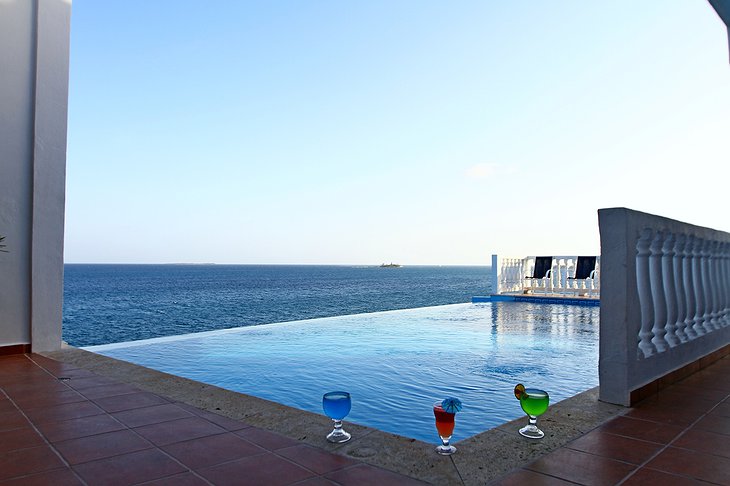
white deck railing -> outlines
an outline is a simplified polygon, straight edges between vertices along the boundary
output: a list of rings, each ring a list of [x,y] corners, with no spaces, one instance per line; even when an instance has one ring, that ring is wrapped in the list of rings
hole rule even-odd
[[[574,276],[578,256],[553,256],[550,278],[529,279],[525,277],[533,274],[536,256],[521,257],[501,257],[492,254],[492,288],[494,294],[518,293],[549,294],[559,294],[569,296],[585,296],[598,298],[600,294],[600,256],[596,258],[596,270],[593,278],[577,280],[567,278]]]
[[[603,263],[600,329],[600,350],[599,367],[601,400],[629,406],[632,392],[727,345],[730,341],[730,234],[624,208],[599,209],[599,223]]]

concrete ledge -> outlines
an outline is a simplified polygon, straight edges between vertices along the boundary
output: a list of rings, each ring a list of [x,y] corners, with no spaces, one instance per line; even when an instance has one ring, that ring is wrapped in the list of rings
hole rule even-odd
[[[527,419],[522,418],[456,443],[459,452],[449,457],[440,456],[433,451],[437,440],[434,428],[434,443],[426,443],[347,422],[347,429],[353,436],[352,440],[344,444],[330,444],[322,439],[332,424],[327,417],[293,408],[269,401],[161,372],[71,347],[66,347],[60,351],[44,353],[48,357],[71,364],[160,395],[178,401],[276,432],[302,442],[434,484],[447,485],[481,485],[491,482],[584,434],[628,409],[598,401],[598,388],[587,391],[550,407],[540,420],[547,437],[539,441],[524,440],[516,431]]]
[[[657,393],[663,389],[675,383],[712,364],[730,354],[730,344],[729,344],[711,353],[673,371],[641,387],[630,392],[630,406],[634,406],[641,401]]]

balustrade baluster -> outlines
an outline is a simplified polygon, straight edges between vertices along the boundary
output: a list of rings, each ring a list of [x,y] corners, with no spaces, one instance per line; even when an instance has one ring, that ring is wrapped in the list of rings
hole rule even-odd
[[[510,287],[509,283],[511,278],[511,268],[508,259],[502,258],[500,261],[500,270],[498,284],[498,288],[493,291],[498,294],[508,290]]]
[[[522,261],[518,262],[511,258],[510,263],[509,279],[506,283],[506,288],[510,291],[514,291],[515,286],[520,284],[517,282],[521,283],[521,281],[516,273],[520,271],[522,265]]]
[[[512,282],[514,279],[514,268],[512,264],[512,259],[506,259],[506,258],[502,260],[502,269],[500,274],[499,287],[500,292],[508,291],[512,290]]]
[[[722,328],[730,324],[730,241],[723,241],[720,245],[720,317]]]
[[[555,282],[557,266],[557,262],[551,260],[551,264],[549,277],[545,283],[545,293],[552,293],[555,286]]]
[[[498,284],[498,288],[493,292],[498,293],[503,292],[508,289],[509,273],[510,269],[506,264],[505,259],[500,260],[500,270]]]
[[[504,271],[505,275],[504,290],[509,292],[517,290],[515,289],[521,282],[518,273],[521,267],[521,261],[511,258],[506,261],[507,266]]]
[[[515,276],[515,289],[517,292],[521,292],[523,288],[524,282],[524,277],[526,274],[526,259],[520,259],[519,262],[517,273]]]
[[[700,254],[701,268],[702,307],[701,318],[701,324],[706,334],[714,330],[710,320],[711,304],[710,300],[711,292],[711,283],[709,279],[710,270],[709,269],[709,251],[710,241],[703,239],[702,242]]]
[[[677,300],[674,285],[674,250],[676,238],[673,233],[667,233],[662,245],[661,256],[662,291],[666,305],[665,340],[670,347],[675,347],[681,342],[680,338],[676,335],[677,327]]]
[[[728,274],[728,259],[730,256],[730,242],[720,242],[718,252],[719,256],[718,269],[718,278],[720,283],[719,296],[719,303],[718,307],[719,311],[719,319],[721,327],[725,327],[730,324],[729,306],[728,304],[730,300],[730,274]]]
[[[685,331],[687,325],[685,321],[686,317],[686,309],[684,281],[683,281],[686,235],[680,234],[675,237],[674,259],[673,266],[674,272],[673,276],[674,280],[676,316],[676,335],[682,343],[690,340]]]
[[[563,282],[563,286],[564,286],[566,290],[569,289],[570,285],[570,280],[568,280],[568,277],[570,277],[570,263],[575,259],[571,258],[569,258],[565,260],[565,278]]]
[[[664,241],[664,234],[658,230],[650,245],[649,267],[649,280],[651,291],[651,299],[653,310],[652,342],[656,348],[657,352],[664,352],[668,347],[667,341],[665,340],[667,319],[666,316],[666,300],[664,296],[663,280],[662,275],[662,252]]]
[[[720,244],[719,278],[721,283],[720,296],[720,314],[721,326],[724,327],[730,324],[730,274],[728,271],[728,266],[730,255],[730,242],[725,241]]]
[[[684,252],[683,265],[683,273],[686,303],[685,332],[690,340],[699,336],[694,326],[697,310],[694,286],[695,279],[693,274],[695,269],[694,254],[694,248],[696,244],[696,238],[689,234]]]
[[[651,289],[649,263],[650,246],[653,234],[652,230],[647,228],[643,230],[640,237],[637,242],[636,247],[637,252],[636,259],[636,270],[637,286],[641,311],[641,326],[638,337],[638,347],[637,354],[639,358],[651,356],[656,353],[656,348],[652,341],[653,335],[652,331],[653,321],[653,307]]]
[[[719,311],[718,307],[719,303],[719,294],[718,292],[720,283],[718,277],[718,241],[711,241],[709,245],[709,254],[708,261],[709,273],[708,277],[710,288],[708,293],[710,301],[709,311],[710,313],[710,323],[713,329],[720,329],[720,322],[718,321]]]
[[[724,290],[723,294],[724,298],[723,312],[724,316],[725,325],[730,325],[730,241],[725,241],[725,249],[723,252],[723,274]]]
[[[702,278],[702,247],[705,241],[697,237],[693,237],[692,256],[692,271],[693,285],[695,304],[695,310],[692,327],[696,332],[699,337],[707,333],[707,331],[703,325],[704,307],[704,300]]]

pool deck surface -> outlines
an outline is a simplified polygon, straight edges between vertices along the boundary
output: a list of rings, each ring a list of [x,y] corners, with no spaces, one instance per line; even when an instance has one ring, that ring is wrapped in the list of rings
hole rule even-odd
[[[597,401],[597,388],[551,406],[539,422],[547,437],[538,441],[525,440],[515,432],[525,420],[514,421],[457,443],[458,452],[449,458],[436,455],[433,445],[349,423],[344,427],[354,435],[350,442],[337,445],[327,443],[323,437],[332,426],[326,417],[72,348],[45,355],[31,354],[0,357],[0,484],[54,485],[99,484],[202,485],[206,484],[317,485],[501,484],[668,485],[730,484],[730,355],[628,409]]]

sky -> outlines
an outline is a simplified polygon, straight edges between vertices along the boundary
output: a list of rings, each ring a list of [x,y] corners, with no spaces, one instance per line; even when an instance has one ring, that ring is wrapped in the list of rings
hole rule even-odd
[[[730,77],[727,30],[706,1],[660,0],[597,2],[550,0],[525,2],[404,0],[353,2],[313,0],[246,1],[74,0],[72,18],[67,167],[65,259],[69,263],[376,264],[487,265],[494,253],[506,256],[599,254],[598,208],[625,207],[730,232],[729,187]]]

